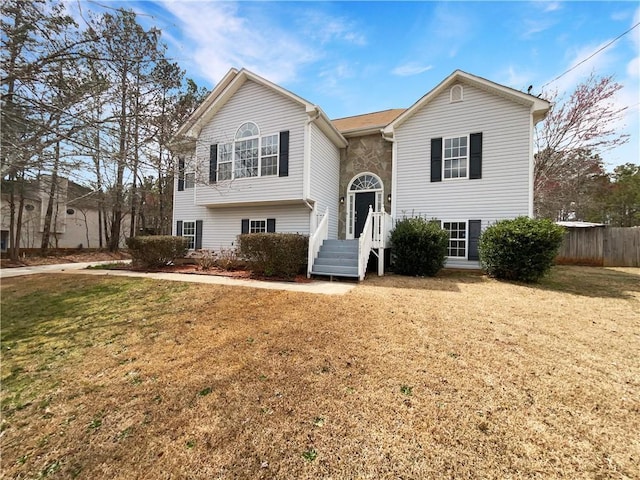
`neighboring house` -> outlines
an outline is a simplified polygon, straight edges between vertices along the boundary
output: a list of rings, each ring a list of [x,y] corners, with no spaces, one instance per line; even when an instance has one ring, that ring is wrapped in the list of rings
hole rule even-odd
[[[98,204],[94,192],[90,189],[63,178],[58,178],[52,217],[50,240],[50,246],[54,248],[95,248],[99,247]],[[51,176],[43,175],[38,179],[26,183],[24,188],[20,248],[40,248],[50,189]],[[10,212],[9,195],[4,187],[0,200],[1,245],[2,252],[7,250],[9,246]],[[16,195],[16,209],[17,209],[20,196]]]
[[[549,112],[549,102],[460,71],[456,71],[407,110],[395,109],[330,121],[321,108],[246,70],[231,70],[178,132],[172,147],[180,158],[178,177],[175,185],[173,233],[190,238],[190,248],[217,250],[234,247],[237,234],[259,232],[296,232],[310,235],[309,274],[363,277],[371,252],[383,259],[393,221],[406,216],[418,215],[437,220],[450,234],[447,267],[478,268],[477,240],[482,229],[495,220],[533,214],[533,127]],[[383,273],[383,262],[379,260],[379,273]]]

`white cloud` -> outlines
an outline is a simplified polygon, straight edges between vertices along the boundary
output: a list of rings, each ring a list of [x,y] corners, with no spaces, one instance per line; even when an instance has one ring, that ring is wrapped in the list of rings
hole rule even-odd
[[[422,65],[414,62],[410,62],[398,66],[393,69],[391,73],[398,76],[409,76],[416,75],[430,70],[434,67],[431,65]]]
[[[627,66],[627,73],[629,77],[633,77],[637,78],[640,77],[640,57],[636,57],[630,61]]]
[[[622,163],[629,162],[637,163],[639,151],[639,127],[640,77],[639,73],[640,59],[637,54],[640,41],[638,36],[634,35],[630,39],[634,47],[630,49],[621,42],[616,43],[598,53],[582,64],[576,65],[609,43],[611,39],[605,40],[599,44],[583,46],[570,54],[566,69],[575,68],[544,89],[548,91],[557,89],[560,95],[564,94],[569,95],[574,91],[575,87],[593,73],[599,76],[606,76],[618,71],[614,80],[623,86],[611,100],[612,107],[624,110],[619,120],[611,124],[612,128],[619,133],[630,135],[628,143],[612,150],[603,152],[603,158],[610,168]],[[640,11],[639,7],[630,26],[634,25],[639,21]],[[626,69],[620,67],[626,65]]]
[[[265,17],[252,18],[240,12],[238,4],[232,3],[204,2],[188,2],[164,0],[161,5],[174,16],[183,34],[183,44],[177,47],[188,51],[184,56],[192,58],[196,68],[207,78],[216,83],[232,67],[240,68],[244,67],[277,83],[287,82],[295,78],[301,67],[315,60],[318,56],[314,48],[303,43],[297,39],[295,33],[282,29]],[[265,23],[269,25],[266,29]]]
[[[562,8],[562,6],[560,2],[544,2],[543,12],[547,13],[550,12],[556,11]]]
[[[300,13],[299,22],[301,26],[302,33],[306,36],[324,44],[335,41],[343,42],[359,46],[363,46],[367,44],[366,36],[358,29],[356,23],[345,18],[338,17],[318,11],[310,10],[306,10]]]
[[[604,75],[608,72],[615,71],[616,59],[611,48],[607,48],[598,53],[584,63],[578,64],[609,43],[611,39],[608,39],[596,45],[592,44],[580,47],[567,54],[570,59],[567,64],[567,70],[570,70],[557,80],[554,80],[544,89],[549,90],[556,90],[561,94],[566,92],[569,93],[581,82],[594,72]]]
[[[517,71],[511,64],[507,69],[496,77],[503,79],[498,82],[518,90],[526,89],[531,82],[532,78],[531,72],[523,71]]]

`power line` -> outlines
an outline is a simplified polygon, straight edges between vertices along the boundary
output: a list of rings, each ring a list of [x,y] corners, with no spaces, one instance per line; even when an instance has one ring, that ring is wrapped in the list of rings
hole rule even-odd
[[[554,82],[573,70],[593,57],[602,51],[610,46],[624,36],[639,26],[640,22],[638,22],[630,28],[596,51],[589,56],[561,74],[545,84],[540,88],[543,89],[548,85]]]

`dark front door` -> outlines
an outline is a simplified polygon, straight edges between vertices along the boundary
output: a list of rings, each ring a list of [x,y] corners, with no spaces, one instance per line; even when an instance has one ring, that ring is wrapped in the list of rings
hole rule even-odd
[[[355,194],[355,226],[354,237],[359,238],[364,226],[368,213],[369,207],[370,205],[375,212],[375,202],[376,192],[363,192]]]

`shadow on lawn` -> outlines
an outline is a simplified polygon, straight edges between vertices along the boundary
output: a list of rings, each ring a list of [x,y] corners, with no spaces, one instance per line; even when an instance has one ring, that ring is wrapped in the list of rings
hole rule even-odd
[[[611,268],[574,266],[554,266],[549,274],[537,284],[521,284],[527,287],[536,289],[566,293],[588,297],[634,299],[640,291],[640,269],[626,269],[629,271],[615,270]]]
[[[386,275],[380,278],[374,274],[369,273],[363,284],[367,286],[376,287],[408,289],[435,291],[439,291],[460,292],[459,284],[473,284],[482,283],[488,281],[482,272],[473,270],[445,270],[440,271],[435,277],[415,277],[384,273]]]

